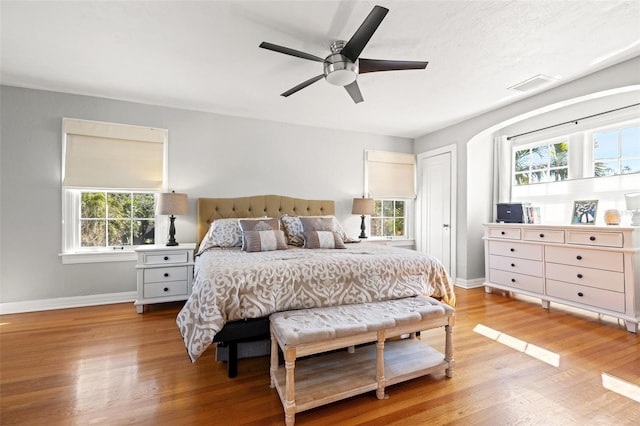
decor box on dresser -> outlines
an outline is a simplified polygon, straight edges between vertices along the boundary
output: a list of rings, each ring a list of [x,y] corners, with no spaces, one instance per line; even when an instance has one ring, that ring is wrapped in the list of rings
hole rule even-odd
[[[640,314],[640,228],[628,226],[614,226],[600,227],[576,225],[493,224],[484,224],[485,264],[485,289],[489,294],[493,288],[524,294],[541,299],[543,308],[549,308],[550,302],[556,302],[619,318],[625,320],[628,331],[637,333]]]
[[[137,297],[135,304],[138,313],[144,313],[144,304],[158,303],[174,301],[187,300],[191,292],[193,276],[194,254],[195,244],[181,244],[177,246],[156,245],[152,246],[143,246],[136,249],[137,257]]]

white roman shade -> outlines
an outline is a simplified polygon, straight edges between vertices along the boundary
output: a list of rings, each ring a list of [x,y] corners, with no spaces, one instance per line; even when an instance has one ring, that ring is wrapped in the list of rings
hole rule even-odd
[[[63,123],[63,186],[69,188],[100,188],[142,190],[158,190],[162,188],[163,178],[165,144],[168,138],[168,131],[164,129],[64,118]]]
[[[372,197],[377,198],[387,197],[392,198],[416,198],[415,181],[415,155],[404,153],[380,151],[366,151],[366,157],[368,192]]]

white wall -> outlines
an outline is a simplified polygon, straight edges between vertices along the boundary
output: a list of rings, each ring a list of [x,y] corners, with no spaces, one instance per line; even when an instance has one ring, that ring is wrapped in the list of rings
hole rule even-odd
[[[518,122],[567,105],[595,94],[603,94],[618,88],[640,85],[640,56],[629,60],[506,106],[472,118],[432,133],[420,137],[415,140],[415,153],[420,153],[446,145],[454,143],[458,145],[458,177],[457,254],[458,258],[457,269],[457,277],[466,280],[482,278],[484,274],[484,252],[482,241],[476,237],[482,228],[482,223],[490,220],[491,204],[491,180],[484,181],[468,176],[468,167],[467,158],[473,158],[467,150],[469,144],[479,144],[483,147],[487,146],[487,139],[500,129]],[[487,194],[484,206],[478,205],[477,192]],[[472,203],[468,195],[472,190],[474,194]],[[470,182],[468,187],[463,187],[462,182]],[[492,168],[491,163],[487,163],[486,168]]]
[[[315,199],[331,199],[336,201],[337,215],[349,234],[359,234],[359,218],[350,214],[352,198],[361,195],[363,184],[363,150],[368,149],[413,152],[413,141],[409,139],[301,126],[82,96],[2,86],[0,110],[1,129],[0,138],[0,299],[2,303],[55,298],[130,292],[136,289],[134,262],[123,262],[63,265],[58,255],[61,250],[61,119],[65,117],[167,128],[169,132],[169,188],[189,195],[191,215],[176,218],[177,241],[190,242],[196,238],[195,200],[199,197],[228,197],[273,194]]]

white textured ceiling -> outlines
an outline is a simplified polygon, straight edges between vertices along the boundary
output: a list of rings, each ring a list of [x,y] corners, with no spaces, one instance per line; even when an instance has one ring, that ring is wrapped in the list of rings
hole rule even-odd
[[[561,1],[99,1],[0,1],[1,43],[0,80],[2,84],[81,94],[292,123],[407,137],[415,137],[528,96],[506,89],[537,74],[559,77],[559,84],[640,54],[640,1]],[[365,102],[355,105],[343,88],[332,86],[323,80],[285,99],[278,94],[322,72],[322,64],[257,48],[263,40],[323,57],[329,54],[329,42],[338,39],[348,40],[376,3],[391,9],[360,57],[375,59],[428,60],[427,70],[371,73],[357,77]]]

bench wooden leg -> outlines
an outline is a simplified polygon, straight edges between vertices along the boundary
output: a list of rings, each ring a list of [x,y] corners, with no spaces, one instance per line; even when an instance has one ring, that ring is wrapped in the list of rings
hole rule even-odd
[[[385,394],[386,380],[384,374],[384,356],[385,334],[383,330],[377,332],[377,344],[376,342],[377,350],[376,377],[378,385],[376,392],[377,399],[384,399],[389,397]]]
[[[445,325],[445,360],[448,364],[448,366],[445,370],[446,377],[450,378],[453,377],[453,371],[455,362],[453,356],[452,334],[453,328],[453,324]]]
[[[271,333],[271,342],[270,365],[270,387],[273,388],[275,387],[275,375],[277,371],[279,363],[278,354],[278,344],[275,336]]]
[[[285,410],[285,422],[286,426],[293,426],[295,422],[296,403],[295,402],[295,377],[294,373],[296,356],[296,349],[285,349],[285,368],[286,374],[285,397],[284,412]]]

